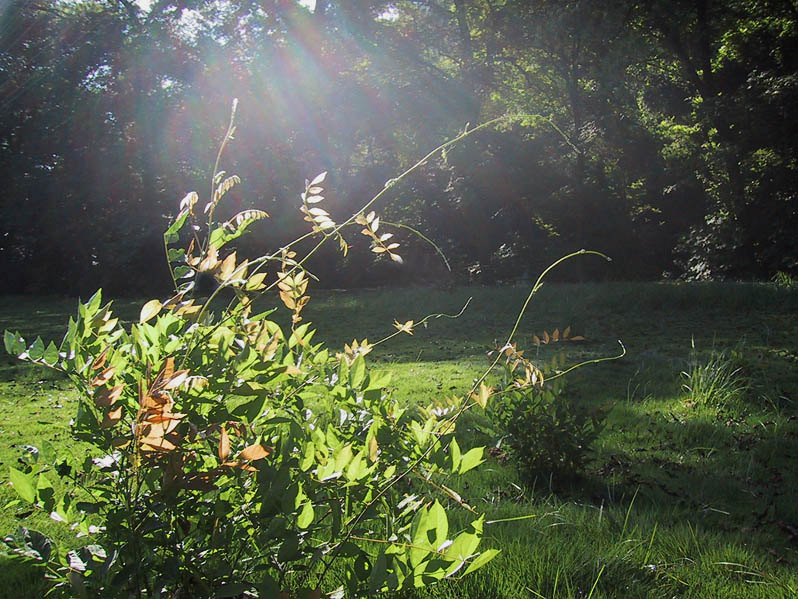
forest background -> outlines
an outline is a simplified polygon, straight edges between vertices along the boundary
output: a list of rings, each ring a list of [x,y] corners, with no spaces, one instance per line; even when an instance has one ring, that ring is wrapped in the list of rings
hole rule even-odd
[[[613,256],[612,266],[579,261],[559,275],[570,280],[689,278],[764,279],[798,272],[798,160],[796,156],[798,88],[798,5],[792,0],[651,0],[633,1],[465,0],[391,1],[369,0],[6,0],[0,4],[0,264],[7,293],[85,293],[100,285],[113,295],[167,291],[171,282],[161,248],[161,234],[185,193],[208,180],[233,97],[239,99],[238,129],[226,163],[245,183],[230,192],[229,214],[251,207],[268,211],[272,221],[236,243],[243,255],[278,248],[306,230],[298,209],[305,178],[328,170],[326,207],[336,216],[348,215],[422,155],[465,128],[504,114],[526,114],[479,133],[393,187],[381,211],[385,220],[415,228],[438,243],[450,261],[451,273],[424,241],[402,230],[403,266],[385,259],[378,269],[366,244],[342,260],[334,247],[315,256],[309,266],[330,288],[380,284],[498,282],[528,278],[563,253],[585,247]]]

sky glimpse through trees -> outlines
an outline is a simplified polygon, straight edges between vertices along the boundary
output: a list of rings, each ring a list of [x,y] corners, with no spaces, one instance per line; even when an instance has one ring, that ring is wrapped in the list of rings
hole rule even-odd
[[[336,218],[348,214],[426,152],[470,126],[504,114],[522,115],[478,134],[428,164],[385,195],[384,219],[416,228],[440,245],[453,266],[450,274],[427,244],[404,237],[405,264],[376,269],[368,248],[354,248],[343,263],[333,251],[316,256],[311,267],[330,286],[450,281],[487,283],[516,279],[537,271],[562,253],[585,247],[612,255],[613,267],[587,264],[567,278],[766,278],[798,270],[796,194],[798,179],[794,106],[798,104],[798,7],[790,0],[551,1],[547,0],[316,0],[10,0],[0,5],[0,172],[4,182],[0,210],[0,264],[9,292],[81,293],[101,284],[112,293],[138,294],[169,287],[168,270],[159,250],[161,234],[187,191],[205,191],[233,98],[239,98],[238,129],[224,168],[242,177],[243,184],[231,193],[230,212],[256,207],[271,215],[239,248],[278,248],[304,230],[299,197],[305,178],[327,170],[328,208]]]

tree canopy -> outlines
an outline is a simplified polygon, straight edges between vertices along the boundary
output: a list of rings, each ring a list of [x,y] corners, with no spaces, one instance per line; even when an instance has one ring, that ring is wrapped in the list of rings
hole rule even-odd
[[[374,270],[369,251],[351,251],[345,260],[322,252],[311,266],[333,286],[451,279],[488,282],[524,277],[562,253],[585,247],[612,255],[614,267],[587,265],[567,277],[649,279],[663,276],[761,278],[798,271],[796,122],[790,113],[798,95],[798,8],[793,0],[617,0],[396,0],[9,0],[0,11],[0,169],[3,179],[0,261],[8,291],[77,293],[101,283],[112,292],[137,294],[167,286],[169,279],[160,236],[186,192],[205,188],[233,97],[239,99],[238,129],[225,168],[242,176],[230,209],[259,208],[272,217],[240,246],[279,247],[305,229],[297,200],[305,179],[328,170],[329,205],[343,216],[430,149],[464,129],[503,114],[523,115],[479,134],[424,167],[389,193],[383,219],[414,227],[441,245],[454,270],[446,272],[429,246],[407,236],[404,264]]]

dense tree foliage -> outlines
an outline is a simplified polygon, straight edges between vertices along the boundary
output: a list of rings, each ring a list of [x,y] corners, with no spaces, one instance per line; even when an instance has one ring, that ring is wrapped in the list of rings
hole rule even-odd
[[[321,253],[313,266],[330,285],[356,285],[367,281],[504,280],[527,275],[563,252],[589,246],[617,259],[610,276],[627,278],[686,277],[765,277],[798,270],[796,122],[790,114],[798,95],[798,8],[792,0],[618,0],[397,0],[92,0],[9,0],[0,11],[0,172],[3,178],[0,262],[8,290],[78,292],[101,282],[112,291],[137,294],[169,283],[165,261],[158,253],[161,231],[184,193],[206,182],[232,98],[240,98],[239,125],[230,168],[244,179],[230,210],[256,206],[269,212],[272,220],[247,242],[277,248],[303,227],[297,199],[305,177],[329,169],[330,204],[343,215],[430,148],[472,124],[506,113],[523,115],[462,144],[391,191],[384,218],[417,228],[440,244],[454,268],[450,276],[426,244],[405,240],[406,265],[380,269],[376,280],[369,252],[351,251],[345,262]],[[606,277],[611,271],[570,272],[571,277]]]

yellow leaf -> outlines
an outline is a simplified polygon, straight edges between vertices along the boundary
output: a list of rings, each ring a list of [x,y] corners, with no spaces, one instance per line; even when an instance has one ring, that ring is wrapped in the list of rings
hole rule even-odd
[[[493,392],[483,381],[480,385],[478,393],[475,399],[480,406],[484,409],[486,407],[488,400]]]
[[[264,286],[263,282],[266,276],[266,273],[256,273],[249,278],[244,288],[248,291],[256,291],[263,288]]]
[[[569,339],[572,341],[581,341],[585,340],[585,338],[584,336],[578,335],[579,336],[574,336]]]
[[[569,339],[568,338],[570,334],[571,328],[569,325],[563,332],[563,340]]]
[[[141,309],[139,322],[144,323],[148,321],[152,318],[156,316],[162,309],[163,305],[158,299],[154,299],[147,302]]]
[[[543,342],[544,344],[548,344],[550,341],[550,336],[548,332],[546,331],[544,331],[543,336]]]
[[[559,341],[560,333],[558,328],[555,328],[555,329],[552,334],[552,341],[556,342]]]
[[[219,263],[218,256],[218,252],[215,246],[211,246],[208,250],[207,254],[204,259],[202,259],[197,268],[200,272],[204,272],[213,271],[217,267]]]
[[[221,427],[221,433],[218,450],[218,455],[220,460],[224,461],[229,456],[230,452],[230,442],[229,437],[224,426]]]
[[[368,451],[369,459],[373,462],[377,461],[378,450],[379,446],[376,437],[372,436],[369,440],[368,445]]]
[[[371,248],[371,251],[378,254],[381,253],[383,253],[387,251],[385,247],[380,246],[376,246]]]
[[[537,335],[533,335],[533,341],[536,346],[538,346],[541,344],[541,340],[540,339]]]
[[[398,329],[400,332],[404,332],[410,335],[413,335],[413,330],[414,322],[413,320],[409,320],[404,323],[399,323],[396,319],[394,322],[394,327]]]
[[[236,265],[236,252],[234,251],[229,255],[225,258],[221,265],[220,269],[217,275],[219,280],[223,282],[228,280],[232,275]]]

